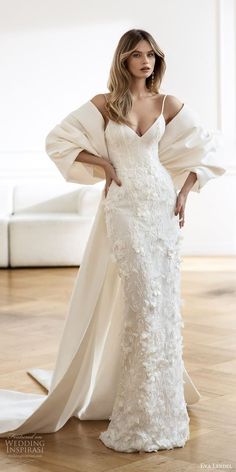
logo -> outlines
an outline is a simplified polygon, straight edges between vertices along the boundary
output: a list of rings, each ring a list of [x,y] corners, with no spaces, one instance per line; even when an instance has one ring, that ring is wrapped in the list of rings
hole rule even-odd
[[[35,433],[31,435],[23,435],[9,436],[5,441],[6,447],[6,451],[9,456],[18,457],[38,457],[42,456],[43,452],[44,452],[45,442],[42,436]]]

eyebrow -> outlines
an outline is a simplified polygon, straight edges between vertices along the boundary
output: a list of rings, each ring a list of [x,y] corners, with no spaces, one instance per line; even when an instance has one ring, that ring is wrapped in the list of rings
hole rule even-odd
[[[138,52],[142,53],[144,51],[135,50],[135,51],[132,52]],[[148,51],[146,52],[154,52],[154,50],[152,49]]]

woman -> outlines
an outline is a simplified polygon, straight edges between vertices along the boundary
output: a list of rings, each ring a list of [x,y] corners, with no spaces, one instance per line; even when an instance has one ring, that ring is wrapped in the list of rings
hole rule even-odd
[[[49,391],[47,396],[0,390],[0,404],[5,412],[0,418],[1,436],[38,432],[50,432],[59,430],[72,415],[82,419],[111,419],[107,429],[98,437],[107,447],[124,452],[144,451],[148,452],[184,446],[189,436],[189,420],[187,405],[197,402],[200,395],[184,368],[182,349],[180,298],[180,231],[184,224],[184,211],[189,191],[199,191],[209,179],[222,175],[225,170],[218,160],[219,133],[210,133],[201,126],[195,114],[174,96],[160,94],[159,90],[165,69],[164,55],[150,34],[142,30],[133,29],[127,32],[121,37],[115,53],[108,86],[110,93],[97,95],[69,115],[47,135],[46,151],[66,180],[91,184],[106,179],[98,210],[75,285],[53,373],[34,368],[28,371]],[[11,405],[15,405],[14,413],[10,413]]]

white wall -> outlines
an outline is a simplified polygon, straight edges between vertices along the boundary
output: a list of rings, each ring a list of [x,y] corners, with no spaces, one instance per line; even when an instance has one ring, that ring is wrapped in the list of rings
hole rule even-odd
[[[174,94],[197,110],[208,127],[222,129],[227,135],[227,152],[225,156],[231,167],[227,174],[213,182],[199,195],[189,195],[186,225],[183,230],[184,238],[183,250],[187,254],[226,254],[235,253],[235,222],[232,218],[232,201],[235,197],[235,165],[234,160],[235,140],[235,46],[232,39],[235,32],[235,0],[150,0],[147,6],[136,0],[113,2],[106,0],[95,1],[61,0],[45,0],[41,2],[34,0],[10,0],[6,3],[2,0],[0,22],[0,64],[1,72],[0,79],[1,107],[0,174],[2,178],[61,178],[44,151],[45,136],[52,127],[71,111],[98,93],[105,92],[113,52],[121,35],[128,29],[139,28],[149,30],[166,53],[167,69],[162,89],[164,93]],[[217,199],[219,212],[213,211],[213,203]],[[225,41],[230,41],[230,47],[225,48]],[[221,228],[223,214],[225,230]],[[226,48],[229,54],[225,59]]]

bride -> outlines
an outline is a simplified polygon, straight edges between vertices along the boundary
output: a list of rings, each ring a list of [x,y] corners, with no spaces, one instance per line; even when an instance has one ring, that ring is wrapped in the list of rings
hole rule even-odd
[[[0,437],[38,432],[43,433],[59,431],[72,415],[81,420],[110,420],[105,431],[100,432],[99,438],[107,447],[124,452],[144,451],[148,452],[184,446],[189,437],[189,419],[187,407],[199,400],[200,394],[184,367],[183,356],[182,319],[180,305],[180,271],[181,229],[184,224],[186,200],[190,191],[198,192],[211,179],[222,175],[225,171],[219,156],[220,133],[206,130],[195,112],[176,97],[159,93],[166,66],[164,54],[152,36],[147,31],[132,29],[120,38],[111,67],[108,85],[110,93],[96,95],[72,112],[50,131],[46,139],[46,151],[66,180],[90,185],[99,182],[103,185],[98,209],[74,286],[60,343],[54,370],[46,371],[37,367],[27,371],[48,390],[47,396],[0,389]]]

